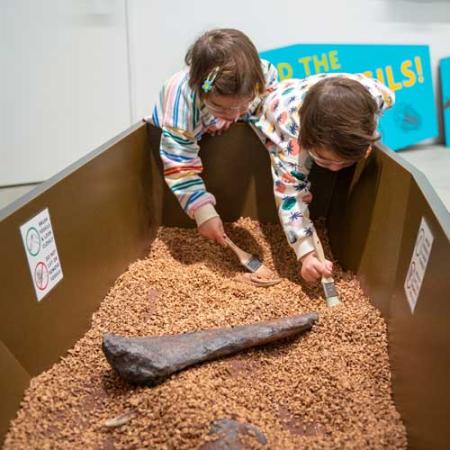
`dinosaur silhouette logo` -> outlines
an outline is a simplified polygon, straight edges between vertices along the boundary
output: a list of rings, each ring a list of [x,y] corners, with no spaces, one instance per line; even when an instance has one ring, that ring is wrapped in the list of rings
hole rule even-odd
[[[422,124],[422,118],[418,112],[413,106],[409,104],[404,103],[396,106],[395,111],[394,119],[397,126],[405,132],[419,130]]]

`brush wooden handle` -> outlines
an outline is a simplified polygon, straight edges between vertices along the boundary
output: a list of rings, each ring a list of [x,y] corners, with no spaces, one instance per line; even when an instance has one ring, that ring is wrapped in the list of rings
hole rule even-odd
[[[322,275],[321,280],[325,295],[328,307],[332,307],[338,305],[341,303],[338,297],[333,277],[326,277]],[[315,229],[312,236],[316,254],[320,262],[324,264],[326,260],[325,257],[323,247]]]
[[[252,255],[239,248],[236,244],[234,244],[228,236],[225,236],[225,241],[226,243],[233,251],[238,257],[241,262],[241,263],[245,265],[252,257]]]
[[[315,229],[312,236],[313,240],[316,254],[319,260],[323,265],[326,261],[322,244],[316,232]],[[326,283],[333,282],[335,281],[332,277],[328,277],[322,276],[321,281]]]
[[[319,238],[316,231],[314,230],[312,236],[316,254],[318,258],[321,263],[325,263],[326,259],[325,258],[323,247]]]

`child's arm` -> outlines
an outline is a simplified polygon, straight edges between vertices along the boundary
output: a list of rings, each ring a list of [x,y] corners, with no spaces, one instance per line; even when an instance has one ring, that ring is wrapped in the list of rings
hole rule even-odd
[[[191,136],[181,130],[177,130],[172,128],[164,127],[162,130],[160,153],[164,168],[164,174],[165,180],[171,190],[177,198],[184,211],[192,218],[195,218],[195,214],[198,209],[207,205],[211,205],[211,211],[214,211],[214,216],[218,215],[214,209],[215,199],[213,195],[207,192],[203,181],[200,175],[204,169],[201,160],[198,155],[199,147],[195,139]],[[207,219],[200,221],[199,225]]]
[[[294,95],[300,91],[301,80],[286,80],[279,83],[274,90],[265,100],[252,127],[269,152],[271,163],[275,199],[279,217],[288,241],[299,259],[314,250],[312,235],[313,225],[309,218],[309,212],[307,204],[304,200],[308,193],[310,184],[307,179],[310,168],[306,163],[309,159],[306,152],[300,152],[298,141],[299,122],[298,107],[299,95]]]
[[[277,148],[272,143],[269,149],[271,154],[272,166],[272,173],[274,181],[274,194],[280,220],[289,243],[296,254],[298,260],[301,264],[300,273],[305,281],[312,282],[323,276],[331,276],[333,268],[332,262],[327,260],[323,263],[317,258],[312,236],[314,228],[309,216],[308,204],[310,200],[308,176],[309,170],[305,164],[299,165],[286,160],[282,147]],[[302,154],[299,161],[305,161]]]
[[[176,197],[184,211],[193,219],[195,219],[199,227],[208,220],[219,216],[214,207],[216,202],[214,196],[206,190],[204,183],[200,175],[203,170],[202,162],[198,155],[199,149],[194,130],[198,128],[200,114],[196,101],[196,94],[188,87],[187,72],[180,72],[172,77],[163,87],[160,94],[159,101],[155,107],[152,118],[154,124],[162,129],[160,148],[160,153],[164,168],[164,178],[169,187]]]
[[[312,239],[313,225],[309,217],[308,204],[303,200],[309,193],[310,184],[307,178],[309,170],[305,165],[300,166],[292,160],[290,161],[283,157],[283,152],[281,148],[272,143],[265,144],[269,150],[271,158],[271,167],[274,184],[274,195],[280,221],[288,241],[295,253],[298,260],[314,250],[314,244]]]
[[[196,221],[199,233],[204,237],[225,246],[224,230],[222,222],[214,207],[215,203],[215,198],[211,193],[207,192],[203,181],[199,174],[204,170],[198,154],[199,147],[196,142],[177,130],[164,128],[162,132],[161,147],[160,152],[164,167],[164,177],[170,189],[174,193],[185,212]]]

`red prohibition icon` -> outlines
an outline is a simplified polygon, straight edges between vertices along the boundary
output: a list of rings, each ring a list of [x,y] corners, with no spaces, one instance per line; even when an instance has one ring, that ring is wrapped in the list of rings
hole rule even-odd
[[[34,275],[36,286],[41,290],[45,290],[48,284],[49,278],[49,274],[47,266],[42,262],[40,262],[36,265]]]

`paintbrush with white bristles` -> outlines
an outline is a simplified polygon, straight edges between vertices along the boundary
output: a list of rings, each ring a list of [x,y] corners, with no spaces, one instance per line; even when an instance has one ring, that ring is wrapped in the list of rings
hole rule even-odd
[[[240,263],[252,273],[250,280],[255,284],[259,286],[271,286],[279,283],[282,280],[276,276],[273,271],[266,266],[256,257],[240,248],[227,236],[225,236],[225,241],[228,247],[236,254],[239,259]]]
[[[327,303],[328,307],[340,305],[341,301],[339,299],[336,289],[335,283],[333,277],[326,277],[322,276],[321,280]],[[322,245],[315,229],[312,236],[313,239],[315,250],[316,255],[321,263],[325,265],[325,257]]]

